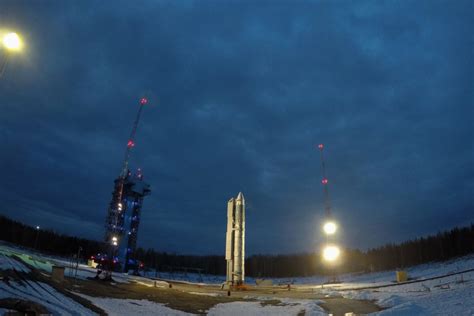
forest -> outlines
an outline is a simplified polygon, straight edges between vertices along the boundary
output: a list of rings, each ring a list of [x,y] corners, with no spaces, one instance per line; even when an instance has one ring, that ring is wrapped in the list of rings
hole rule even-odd
[[[442,261],[461,256],[474,252],[474,223],[469,226],[456,228],[429,236],[409,240],[399,244],[388,244],[365,251],[354,249],[343,249],[341,264],[336,267],[338,273],[357,272],[368,272],[397,269],[435,261]],[[81,247],[80,255],[83,260],[106,249],[106,244],[102,242],[60,234],[51,230],[40,230],[0,215],[0,240],[35,249],[48,254],[68,257],[77,253]],[[246,257],[246,275],[253,277],[294,277],[333,273],[322,262],[319,253],[300,253],[275,255],[257,254]],[[184,268],[201,269],[203,273],[217,275],[225,275],[226,269],[224,255],[192,255],[169,253],[148,249],[138,248],[136,252],[136,258],[143,262],[146,268],[161,271],[179,270]]]

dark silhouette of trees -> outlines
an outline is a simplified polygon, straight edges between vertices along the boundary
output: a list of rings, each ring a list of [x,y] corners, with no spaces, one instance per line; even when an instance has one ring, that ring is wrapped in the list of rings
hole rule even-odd
[[[337,268],[338,273],[376,271],[403,268],[424,263],[447,260],[474,252],[474,223],[467,227],[457,228],[430,236],[407,241],[400,244],[388,244],[362,252],[354,249],[344,249],[342,255],[343,260]],[[4,217],[0,216],[0,239],[26,247],[34,248],[36,242],[36,248],[45,253],[62,256],[68,256],[77,252],[78,247],[82,247],[83,258],[99,253],[105,249],[106,245],[101,242],[59,234],[50,230],[41,230],[39,234],[35,228]],[[254,277],[293,277],[317,275],[332,273],[322,262],[319,253],[302,253],[298,254],[274,255],[259,254],[250,256],[246,260],[246,275]],[[146,249],[138,248],[136,254],[138,259],[144,263],[147,268],[163,271],[170,271],[181,268],[188,268],[201,269],[203,273],[218,275],[224,275],[226,270],[224,255],[207,255],[203,256],[179,254],[155,251],[154,249]]]
[[[81,255],[83,259],[99,252],[106,248],[102,242],[69,236],[57,233],[51,230],[46,230],[40,229],[39,231],[35,228],[10,219],[2,216],[0,216],[0,239],[9,242],[22,246],[35,249],[47,254],[62,256],[67,257],[78,252],[79,247],[82,247]]]

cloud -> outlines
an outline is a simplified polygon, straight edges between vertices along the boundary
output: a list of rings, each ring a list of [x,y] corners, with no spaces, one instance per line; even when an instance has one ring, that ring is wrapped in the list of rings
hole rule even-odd
[[[331,197],[336,217],[342,222],[342,242],[350,246],[366,248],[472,222],[474,175],[472,133],[473,76],[472,47],[467,31],[474,26],[469,1],[450,4],[436,1],[395,3],[386,2],[302,3],[278,2],[152,2],[111,4],[99,2],[33,4],[17,1],[0,3],[1,22],[21,30],[27,43],[27,52],[13,60],[0,84],[0,134],[4,141],[2,147],[3,182],[0,187],[4,201],[3,214],[73,234],[99,239],[114,179],[119,174],[124,147],[136,112],[137,100],[144,92],[151,97],[143,115],[130,165],[142,168],[153,192],[145,201],[139,238],[140,246],[175,252],[223,253],[227,199],[243,190],[247,200],[248,253],[312,251],[322,239],[318,232],[323,206],[317,143],[325,143]]]

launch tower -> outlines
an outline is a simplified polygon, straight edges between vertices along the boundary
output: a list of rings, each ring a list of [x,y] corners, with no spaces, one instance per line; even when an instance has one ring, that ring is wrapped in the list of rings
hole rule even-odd
[[[140,168],[133,176],[128,167],[131,150],[135,145],[135,136],[142,110],[147,101],[146,97],[140,100],[140,106],[128,141],[122,168],[121,173],[115,181],[114,189],[107,213],[105,224],[105,242],[113,249],[110,253],[109,263],[120,263],[119,265],[125,273],[130,269],[136,270],[137,264],[134,256],[135,254],[141,211],[144,197],[150,193],[150,186],[143,181],[143,176]],[[108,265],[112,269],[111,264]]]

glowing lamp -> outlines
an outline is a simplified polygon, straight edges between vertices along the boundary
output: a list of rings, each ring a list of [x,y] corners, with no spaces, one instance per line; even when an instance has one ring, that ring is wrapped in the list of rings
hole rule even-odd
[[[148,100],[145,98],[141,98],[140,100],[140,104],[143,105],[147,104]]]
[[[326,185],[328,183],[328,179],[324,178],[325,179],[321,179],[323,180],[321,181],[323,185]]]
[[[328,235],[331,235],[335,233],[337,229],[337,225],[333,222],[331,221],[329,221],[325,223],[323,227],[324,232]]]
[[[333,262],[338,259],[340,255],[340,251],[339,247],[332,245],[327,245],[323,250],[323,258],[324,260],[329,262]]]
[[[18,51],[20,50],[22,46],[22,42],[20,38],[17,33],[12,32],[5,35],[2,40],[2,43],[5,48],[11,51]]]
[[[319,149],[323,149],[324,147],[324,145],[323,144],[319,144],[318,147]]]

